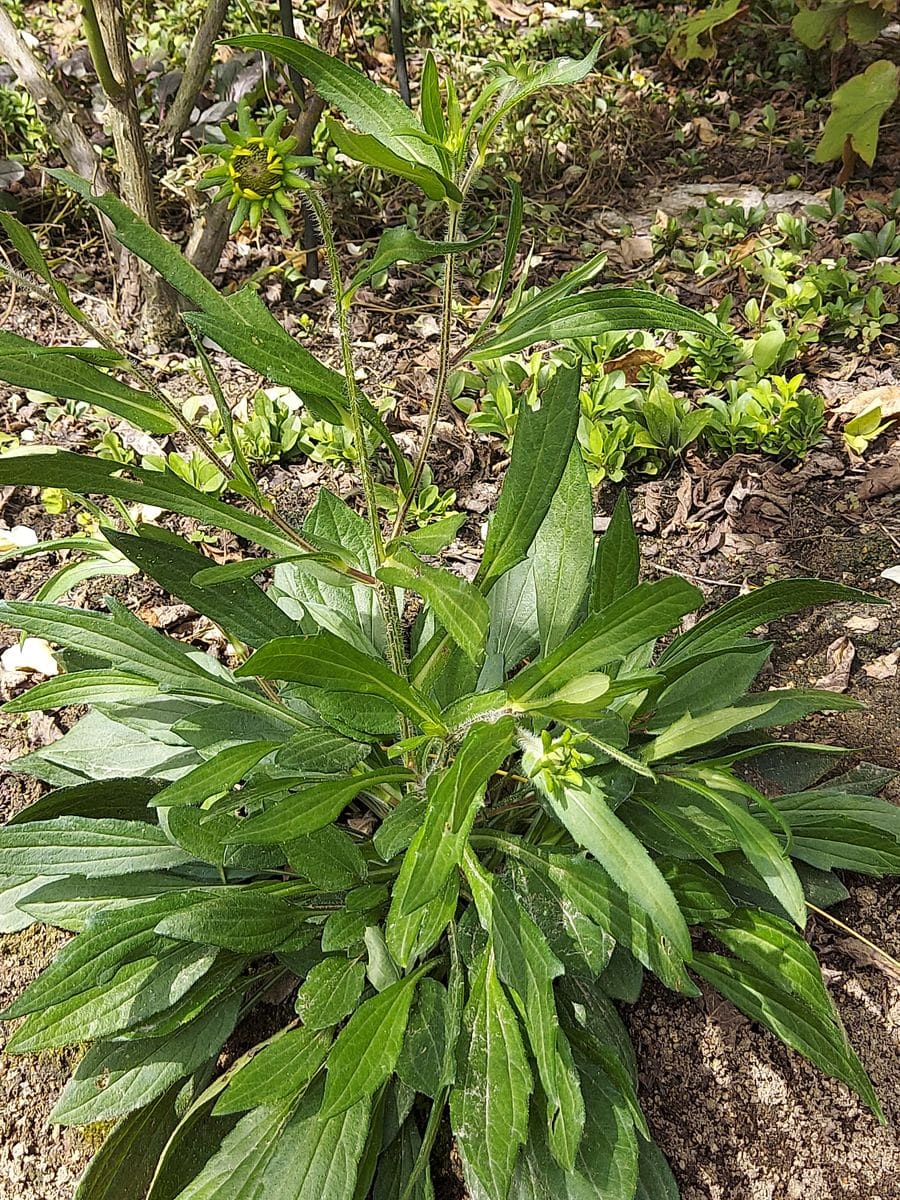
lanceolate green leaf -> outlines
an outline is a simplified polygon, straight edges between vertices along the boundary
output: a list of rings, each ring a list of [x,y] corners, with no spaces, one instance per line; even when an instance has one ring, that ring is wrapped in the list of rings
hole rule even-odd
[[[592,495],[580,447],[574,444],[558,488],[545,518],[534,540],[532,553],[542,654],[546,655],[554,649],[569,632],[582,610],[589,584],[593,556]]]
[[[95,658],[110,662],[115,667],[140,674],[162,686],[167,691],[213,699],[233,707],[266,716],[280,724],[307,727],[308,723],[285,706],[272,701],[252,686],[243,687],[210,660],[208,669],[188,654],[186,647],[149,627],[118,602],[108,599],[109,615],[55,605],[29,602],[0,602],[0,618],[15,627]]]
[[[619,662],[634,650],[670,630],[682,616],[700,606],[703,593],[680,578],[669,578],[642,584],[602,611],[590,617],[549,655],[521,671],[508,686],[509,694],[519,704],[526,705],[537,698],[551,696],[571,681],[609,663]]]
[[[467,1176],[470,1171],[491,1199],[507,1197],[520,1145],[526,1140],[529,1104],[533,1083],[517,1017],[497,977],[493,953],[487,949],[480,958],[464,1014],[467,1040],[461,1058],[461,1072],[450,1098],[451,1123],[464,1156]]]
[[[220,1150],[212,1157],[194,1181],[178,1194],[175,1200],[262,1200],[271,1197],[280,1200],[353,1200],[358,1163],[364,1147],[369,1120],[369,1105],[365,1101],[329,1120],[321,1117],[322,1087],[313,1086],[297,1107],[292,1100],[252,1109],[224,1139]]]
[[[35,821],[0,829],[0,873],[14,874],[28,871],[43,875],[81,874],[89,878],[176,867],[192,861],[191,856],[169,842],[162,829],[140,822],[113,820],[94,820],[85,817],[69,816],[47,821]]]
[[[126,913],[99,913],[88,920],[85,933],[77,939],[66,944],[40,976],[32,982],[4,1013],[4,1018],[19,1016],[56,1006],[111,979],[122,964],[132,959],[139,959],[159,950],[162,940],[154,934],[154,928],[161,918],[190,901],[175,893],[139,902]]]
[[[144,1023],[179,1000],[215,963],[217,952],[168,941],[155,955],[126,963],[106,982],[79,993],[41,1012],[32,1013],[16,1031],[6,1046],[9,1053],[32,1053],[54,1047],[76,1044],[118,1035],[132,1027]]]
[[[590,605],[591,612],[600,612],[618,600],[639,584],[640,558],[638,540],[633,526],[627,493],[624,488],[619,493],[610,523],[597,545]]]
[[[167,591],[219,625],[230,634],[253,646],[261,645],[273,636],[289,636],[297,631],[297,625],[253,580],[248,578],[217,583],[211,586],[197,587],[192,578],[207,565],[209,560],[174,535],[160,536],[160,531],[149,531],[140,536],[109,530],[106,535],[110,543]]]
[[[584,1124],[584,1108],[576,1076],[572,1078],[571,1057],[565,1037],[559,1027],[552,981],[563,973],[563,965],[552,952],[541,929],[520,907],[514,894],[485,871],[472,853],[466,855],[465,870],[482,926],[489,935],[494,949],[497,975],[507,987],[526,1030],[548,1105],[547,1126],[553,1133],[554,1154],[566,1169],[572,1168]]]
[[[608,872],[616,884],[640,906],[683,958],[689,959],[691,955],[691,939],[685,920],[668,884],[640,841],[619,819],[611,809],[600,787],[593,780],[585,779],[581,787],[556,787],[547,791],[547,799],[555,815],[579,845],[588,850]]]
[[[325,959],[312,968],[296,997],[295,1009],[308,1030],[326,1029],[337,1024],[354,1011],[358,1004],[365,985],[365,964],[359,959],[351,959],[338,955]]]
[[[0,225],[32,274],[48,284],[67,313],[77,321],[83,316],[82,312],[73,302],[65,284],[54,276],[35,238],[29,229],[8,212],[0,212]],[[110,354],[107,350],[100,354]]]
[[[328,1070],[322,1114],[325,1118],[336,1116],[373,1093],[393,1071],[399,1056],[420,969],[370,998],[359,1007],[339,1035],[328,1057]]]
[[[491,308],[484,322],[486,326],[500,309],[512,274],[522,234],[524,207],[524,200],[522,191],[516,180],[510,177],[508,184],[510,191],[510,206],[507,231],[504,246],[504,254]]]
[[[546,302],[542,293],[502,321],[494,335],[479,343],[466,355],[470,361],[479,362],[496,359],[545,341],[559,342],[600,336],[605,333],[632,330],[672,329],[723,337],[717,327],[691,309],[648,291],[626,288],[604,288]]]
[[[397,916],[406,916],[436,896],[442,890],[451,871],[460,864],[467,838],[486,785],[512,749],[514,726],[510,717],[495,724],[477,723],[470,728],[462,742],[451,766],[430,776],[428,783],[428,799],[424,822],[410,844],[394,892]]]
[[[228,791],[244,778],[247,772],[259,763],[262,758],[277,748],[278,742],[252,741],[237,744],[226,748],[156,794],[153,799],[153,806],[164,807],[185,804],[201,804]]]
[[[389,585],[409,589],[425,598],[438,621],[470,660],[477,663],[483,657],[490,616],[487,601],[475,585],[443,568],[429,565],[401,545],[394,547],[387,561],[377,572],[378,578]]]
[[[114,497],[132,503],[146,504],[192,517],[205,524],[230,531],[276,554],[296,555],[298,545],[263,518],[201,493],[171,473],[159,472],[64,451],[43,448],[33,453],[8,454],[0,458],[0,485],[16,485],[65,488],[77,495]]]
[[[214,1115],[222,1115],[249,1110],[259,1105],[270,1106],[298,1095],[304,1086],[315,1076],[325,1059],[330,1045],[330,1034],[305,1028],[289,1030],[278,1035],[264,1046],[230,1078],[214,1107]]]
[[[229,43],[243,48],[260,50],[297,71],[310,82],[322,98],[355,124],[362,133],[370,135],[400,158],[417,162],[440,173],[442,165],[436,150],[429,144],[427,133],[413,112],[405,106],[399,96],[375,84],[365,75],[315,47],[293,38],[253,34],[230,39]]]
[[[336,819],[347,805],[361,792],[381,786],[406,783],[413,777],[403,768],[385,768],[380,770],[359,773],[343,779],[322,781],[289,792],[288,785],[305,782],[287,779],[281,789],[274,792],[273,802],[262,812],[246,819],[228,835],[227,841],[232,844],[266,844],[287,842],[297,837],[320,830]],[[280,781],[274,780],[272,787],[278,789]]]
[[[124,704],[137,702],[157,695],[158,685],[140,676],[113,670],[96,670],[68,673],[45,680],[2,706],[4,711],[12,713],[32,712],[79,704]]]
[[[737,956],[733,959],[710,953],[698,953],[692,968],[753,1020],[758,1020],[793,1048],[800,1051],[819,1068],[853,1087],[881,1120],[881,1108],[868,1077],[847,1040],[822,979],[818,961],[801,936],[781,919],[760,911],[739,908],[729,919],[710,926],[715,936]]]
[[[429,49],[426,53],[420,84],[420,109],[423,126],[432,137],[442,141],[446,133],[446,124],[443,112],[440,80],[434,56]]]
[[[16,355],[0,352],[0,379],[13,386],[41,391],[53,396],[83,402],[125,419],[138,428],[152,434],[172,433],[177,427],[177,422],[154,396],[131,387],[87,362],[64,353],[50,351],[33,342],[24,354]]]
[[[727,602],[673,641],[661,658],[660,665],[668,666],[699,653],[706,654],[729,645],[740,636],[769,622],[806,608],[836,601],[864,601],[868,603],[884,603],[883,599],[846,586],[814,579],[795,579],[775,582]]]
[[[398,155],[384,145],[375,137],[354,132],[336,122],[328,120],[327,125],[330,136],[342,153],[366,165],[372,166],[411,181],[418,185],[429,199],[439,201],[449,197],[458,202],[462,199],[458,188],[447,178],[431,168]]]
[[[895,805],[874,797],[849,794],[838,790],[819,789],[809,792],[779,797],[772,801],[779,817],[790,827],[791,835],[791,856],[824,870],[836,867],[878,876],[900,872],[900,809]],[[768,812],[755,812],[757,819],[777,834],[781,829]]]
[[[761,693],[757,702],[751,706],[735,706],[694,716],[688,713],[675,720],[648,745],[644,753],[645,760],[650,763],[675,756],[689,750],[724,737],[756,718],[770,712],[777,702],[769,693]]]
[[[93,205],[111,221],[122,244],[149,264],[200,311],[188,315],[191,326],[210,338],[239,360],[273,381],[294,388],[321,418],[341,422],[344,410],[344,385],[341,375],[321,364],[286,332],[254,292],[245,289],[231,296],[222,293],[188,262],[175,245],[138,218],[112,193],[94,195],[89,182],[65,170],[54,170],[53,175]]]
[[[452,254],[460,254],[478,248],[493,236],[493,225],[483,234],[469,241],[447,242],[427,240],[406,225],[386,229],[380,239],[373,255],[354,275],[347,287],[347,294],[351,294],[373,277],[399,262],[418,263]]]
[[[700,781],[682,775],[678,781],[705,798],[733,833],[744,855],[762,877],[772,894],[801,929],[805,926],[807,913],[802,885],[786,853],[776,837],[738,801],[719,789],[711,787]]]
[[[66,1125],[77,1125],[113,1119],[149,1103],[179,1079],[188,1075],[215,1056],[235,1026],[241,996],[236,994],[211,1008],[167,1037],[103,1042],[92,1047],[83,1058],[52,1112],[49,1120]]]
[[[499,577],[524,559],[548,511],[566,467],[574,440],[579,414],[578,395],[580,368],[560,369],[542,396],[540,408],[535,412],[525,404],[519,416],[511,462],[506,475],[495,515],[490,526],[476,582],[486,594]]]
[[[440,714],[429,700],[384,664],[364,654],[335,635],[323,632],[312,636],[274,638],[254,654],[235,674],[299,682],[337,692],[354,692],[381,697],[419,723],[441,727]]]
[[[155,928],[160,935],[203,945],[215,945],[236,953],[255,954],[280,949],[289,950],[301,948],[312,940],[312,933],[306,922],[306,914],[303,909],[278,896],[251,887],[220,889],[207,898],[201,895],[197,901],[163,918]]]

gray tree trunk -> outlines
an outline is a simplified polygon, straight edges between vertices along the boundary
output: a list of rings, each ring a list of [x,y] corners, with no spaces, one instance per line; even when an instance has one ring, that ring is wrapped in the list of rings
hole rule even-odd
[[[154,229],[160,228],[149,158],[136,100],[134,79],[121,0],[93,0],[103,37],[105,49],[111,71],[120,88],[117,95],[107,97],[111,129],[117,157],[122,199],[138,216]],[[120,312],[125,320],[138,318],[142,334],[154,342],[165,343],[181,328],[175,293],[159,275],[142,262],[120,277]]]

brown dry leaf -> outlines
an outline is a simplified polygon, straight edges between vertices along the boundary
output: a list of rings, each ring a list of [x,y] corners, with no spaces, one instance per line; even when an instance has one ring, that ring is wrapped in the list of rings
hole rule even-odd
[[[860,415],[877,406],[881,409],[882,419],[886,420],[890,418],[900,417],[900,386],[894,385],[886,385],[864,390],[844,400],[837,408],[837,413],[844,415],[849,419]]]
[[[880,953],[872,947],[854,938],[837,938],[836,943],[847,956],[858,966],[875,968],[892,981],[900,983],[900,965],[885,953]]]
[[[845,628],[852,632],[865,634],[873,632],[879,628],[880,622],[880,618],[875,616],[854,616],[844,622]]]
[[[851,671],[856,652],[854,644],[847,635],[837,639],[828,646],[826,653],[826,662],[827,670],[826,674],[816,681],[814,686],[821,689],[839,692],[845,691],[848,685]]]
[[[708,118],[703,116],[693,117],[693,124],[697,131],[700,142],[705,145],[715,145],[721,140]]]
[[[658,350],[643,348],[635,348],[620,356],[607,360],[603,367],[605,375],[617,371],[622,371],[628,384],[633,386],[637,381],[638,374],[641,368],[647,365],[655,365],[663,361],[664,355]]]
[[[676,509],[670,522],[662,531],[663,536],[670,536],[681,532],[688,526],[693,504],[693,481],[690,475],[685,471],[676,493]]]
[[[867,500],[874,499],[900,491],[900,457],[896,461],[885,463],[870,470],[861,482],[858,488],[858,493],[861,499]]]
[[[652,240],[648,235],[624,237],[618,247],[619,255],[623,264],[627,268],[632,267],[653,258],[654,252]]]
[[[883,655],[862,667],[863,674],[874,680],[881,681],[896,677],[900,668],[900,649]]]
[[[492,12],[502,20],[512,23],[518,24],[530,17],[533,11],[533,7],[518,0],[513,0],[509,3],[504,0],[488,0],[488,6]]]
[[[378,824],[377,818],[371,813],[363,813],[365,814],[353,815],[347,818],[347,824],[350,829],[367,837],[372,835]]]
[[[27,723],[29,744],[34,750],[49,745],[63,737],[63,732],[56,724],[52,715],[44,712],[36,712],[29,714]]]

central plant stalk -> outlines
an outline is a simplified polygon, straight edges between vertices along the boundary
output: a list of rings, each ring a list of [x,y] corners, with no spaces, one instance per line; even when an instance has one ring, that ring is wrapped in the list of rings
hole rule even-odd
[[[386,560],[385,546],[378,510],[374,479],[369,458],[359,390],[356,381],[351,337],[342,275],[329,212],[313,186],[307,186],[302,193],[319,225],[333,292],[341,357],[353,435],[358,450],[358,461],[368,520],[372,535],[376,570]],[[392,667],[399,674],[406,676],[406,663],[403,644],[400,615],[392,588],[379,582],[377,592],[385,624],[388,651]]]
[[[425,429],[405,498],[396,517],[392,531],[392,537],[397,537],[402,533],[409,510],[418,492],[443,400],[450,368],[450,344],[452,332],[452,310],[455,279],[455,254],[447,254],[444,259],[438,367],[431,404],[427,417]],[[450,210],[447,228],[447,242],[453,244],[458,236],[461,207],[455,204]]]

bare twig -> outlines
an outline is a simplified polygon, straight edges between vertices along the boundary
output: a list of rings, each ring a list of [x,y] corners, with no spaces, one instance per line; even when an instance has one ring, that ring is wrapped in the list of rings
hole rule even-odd
[[[168,155],[172,154],[187,127],[198,96],[208,76],[213,50],[227,12],[229,0],[209,0],[189,50],[180,84],[160,129],[161,139]]]

